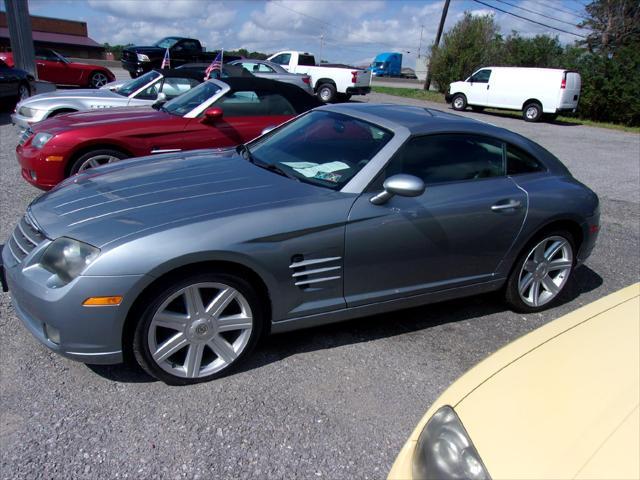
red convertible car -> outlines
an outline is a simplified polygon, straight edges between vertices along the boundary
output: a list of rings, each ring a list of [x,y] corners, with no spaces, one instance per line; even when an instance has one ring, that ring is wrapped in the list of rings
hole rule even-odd
[[[53,50],[45,48],[35,48],[35,55],[36,66],[39,80],[47,81],[59,85],[67,85],[92,88],[99,88],[110,82],[115,80],[115,75],[108,69],[98,65],[94,65],[72,62],[62,55]],[[12,53],[8,52],[0,52],[0,59],[10,66],[14,66]]]
[[[116,108],[90,112],[80,112],[57,116],[39,123],[24,131],[16,149],[24,178],[37,187],[47,191],[67,177],[83,170],[131,157],[195,149],[229,147],[244,143],[260,135],[265,128],[275,126],[321,104],[312,96],[296,86],[267,79],[251,77],[239,77],[207,81],[161,106]]]

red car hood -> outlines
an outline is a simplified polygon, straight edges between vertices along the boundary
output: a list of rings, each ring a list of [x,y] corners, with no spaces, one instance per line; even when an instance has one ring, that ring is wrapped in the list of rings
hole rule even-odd
[[[172,118],[172,115],[162,111],[157,111],[150,107],[130,107],[114,108],[96,111],[77,112],[51,118],[37,124],[32,127],[33,132],[45,131],[53,134],[72,129],[76,129],[88,127],[103,126],[107,127],[112,125],[121,127],[124,122],[128,123],[137,122],[155,122]]]

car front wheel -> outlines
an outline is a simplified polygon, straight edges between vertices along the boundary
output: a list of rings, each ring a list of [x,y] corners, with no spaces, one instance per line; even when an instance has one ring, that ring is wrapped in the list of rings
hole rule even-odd
[[[254,347],[261,334],[263,320],[258,296],[252,286],[245,280],[234,275],[221,273],[193,275],[161,290],[147,307],[135,329],[132,350],[139,365],[152,376],[169,384],[188,384],[208,381],[227,373],[239,364]]]
[[[454,110],[461,111],[465,110],[467,106],[467,101],[465,95],[461,94],[455,94],[453,98],[452,99],[452,107]]]
[[[70,170],[70,176],[86,170],[122,160],[127,158],[128,156],[122,152],[110,149],[101,149],[88,152],[78,158],[73,164]]]
[[[19,85],[18,92],[18,100],[19,102],[28,98],[31,94],[29,86],[23,83]]]
[[[508,280],[505,293],[506,300],[515,311],[526,313],[540,311],[549,307],[555,302],[567,283],[574,268],[575,262],[575,250],[573,236],[568,231],[557,231],[538,236],[523,252],[513,269]]]

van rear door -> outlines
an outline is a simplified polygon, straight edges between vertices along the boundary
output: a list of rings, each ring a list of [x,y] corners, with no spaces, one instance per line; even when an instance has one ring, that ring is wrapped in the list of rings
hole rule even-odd
[[[558,103],[558,109],[563,110],[573,110],[577,109],[581,88],[581,77],[578,72],[570,71],[564,71],[560,91],[560,99]]]

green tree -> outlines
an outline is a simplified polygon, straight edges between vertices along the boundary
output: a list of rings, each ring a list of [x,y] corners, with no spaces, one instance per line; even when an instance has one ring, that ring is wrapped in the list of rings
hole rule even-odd
[[[502,40],[499,34],[499,29],[492,15],[475,16],[466,11],[464,17],[450,30],[443,35],[443,40],[440,47],[433,46],[431,50],[431,75],[439,91],[445,92],[451,82],[466,78],[474,71],[480,67],[492,64],[497,60]]]
[[[591,30],[585,42],[591,52],[613,55],[618,48],[638,43],[640,36],[640,2],[636,0],[594,0],[585,7],[588,17],[579,27]]]
[[[564,51],[562,46],[559,41],[558,37],[551,37],[547,35],[537,35],[531,38],[523,38],[517,32],[513,31],[503,42],[500,49],[501,53],[500,58],[496,64],[502,66],[511,66],[553,68],[561,67]]]

